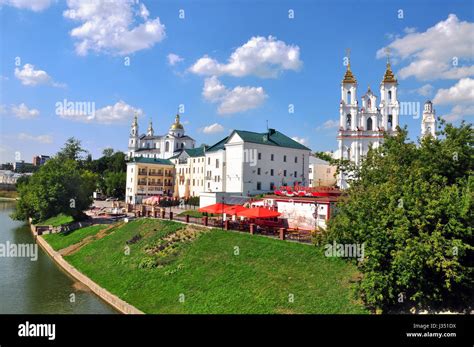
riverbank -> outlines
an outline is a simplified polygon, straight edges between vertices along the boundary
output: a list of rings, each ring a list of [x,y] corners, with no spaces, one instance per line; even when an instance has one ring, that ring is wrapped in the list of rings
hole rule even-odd
[[[41,246],[44,251],[53,259],[55,263],[63,269],[67,274],[87,287],[103,300],[120,312],[124,314],[142,314],[144,313],[133,306],[129,304],[100,286],[89,278],[80,272],[66,261],[64,259],[60,253],[56,251],[44,240],[43,236],[36,236],[37,244]]]

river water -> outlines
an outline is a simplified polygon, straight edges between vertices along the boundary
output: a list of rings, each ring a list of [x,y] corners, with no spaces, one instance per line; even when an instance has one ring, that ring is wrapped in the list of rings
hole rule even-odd
[[[0,313],[15,314],[35,314],[44,313],[49,314],[53,313],[66,314],[95,314],[118,313],[90,291],[82,289],[80,285],[60,269],[48,255],[38,245],[38,259],[32,262],[30,258],[10,257],[0,257]],[[34,239],[27,224],[12,220],[9,216],[14,210],[16,202],[6,201],[0,201],[0,244],[14,243],[19,244],[35,244]]]

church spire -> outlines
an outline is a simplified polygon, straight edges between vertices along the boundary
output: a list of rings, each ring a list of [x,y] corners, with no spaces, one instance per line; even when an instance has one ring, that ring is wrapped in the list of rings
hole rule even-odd
[[[350,50],[348,47],[347,52],[347,60],[348,62],[346,70],[342,83],[353,83],[353,84],[357,83],[356,79],[351,70],[350,61]]]
[[[147,136],[154,136],[154,132],[151,118],[149,124],[147,131]]]
[[[382,83],[397,83],[397,80],[391,68],[390,59],[390,50],[388,47],[386,50],[387,58],[386,69]]]

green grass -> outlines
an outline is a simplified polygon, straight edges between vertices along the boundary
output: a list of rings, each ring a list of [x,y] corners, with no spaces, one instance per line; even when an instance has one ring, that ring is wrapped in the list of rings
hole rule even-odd
[[[367,313],[359,301],[354,299],[351,288],[354,280],[358,275],[356,268],[341,259],[325,257],[322,249],[311,246],[246,234],[216,230],[205,232],[193,241],[179,245],[175,253],[167,257],[172,262],[162,267],[142,268],[138,266],[146,259],[154,259],[144,251],[151,245],[156,245],[164,237],[184,228],[184,224],[173,222],[148,219],[139,219],[116,228],[106,237],[93,241],[65,259],[100,285],[146,313],[343,313]],[[131,244],[128,256],[124,250],[126,243],[138,234],[142,236],[136,243]],[[184,295],[184,303],[179,302],[180,294]]]
[[[71,232],[63,233],[47,234],[43,236],[46,241],[51,245],[54,250],[60,250],[81,241],[85,238],[92,235],[96,235],[99,231],[107,227],[106,225],[93,225],[85,228],[77,229]]]
[[[73,222],[73,218],[72,216],[68,216],[61,213],[61,214],[58,215],[50,218],[44,221],[37,223],[39,225],[51,225],[54,227],[55,227],[72,222]]]
[[[13,190],[0,190],[0,198],[15,199],[19,196],[18,195],[17,191]]]
[[[199,218],[204,216],[204,214],[203,213],[198,211],[199,210],[186,210],[186,211],[179,213],[178,217],[179,216],[183,216],[188,215],[191,217]],[[210,217],[212,217],[215,215],[213,214],[208,213],[207,215]]]

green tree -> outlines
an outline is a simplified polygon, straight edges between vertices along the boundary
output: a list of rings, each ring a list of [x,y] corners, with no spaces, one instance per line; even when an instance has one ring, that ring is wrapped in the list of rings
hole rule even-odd
[[[345,244],[365,244],[365,258],[357,263],[363,275],[359,283],[359,291],[368,305],[381,310],[404,308],[401,304],[414,305],[419,308],[464,307],[472,306],[473,268],[472,253],[474,249],[472,240],[474,179],[472,175],[474,166],[474,141],[472,125],[463,123],[458,127],[446,125],[437,140],[430,137],[422,139],[419,145],[407,141],[407,131],[400,129],[396,137],[386,137],[383,145],[377,149],[371,149],[359,168],[351,167],[354,179],[328,225],[328,230],[323,236],[323,241]]]
[[[87,152],[83,147],[82,149],[81,141],[73,137],[69,137],[71,138],[68,138],[64,146],[57,154],[57,156],[63,159],[67,159],[76,161],[79,160],[83,159],[83,154],[87,153]]]
[[[58,156],[49,160],[41,167],[39,171],[32,175],[27,183],[20,184],[18,188],[19,200],[16,210],[13,217],[19,220],[26,220],[29,216],[36,222],[43,220],[61,213],[72,216],[77,220],[83,216],[83,210],[87,209],[92,203],[92,194],[95,189],[97,179],[97,175],[87,170],[81,170],[78,162]]]
[[[126,172],[107,172],[104,179],[105,187],[105,191],[107,195],[121,199],[125,198],[126,180]]]

